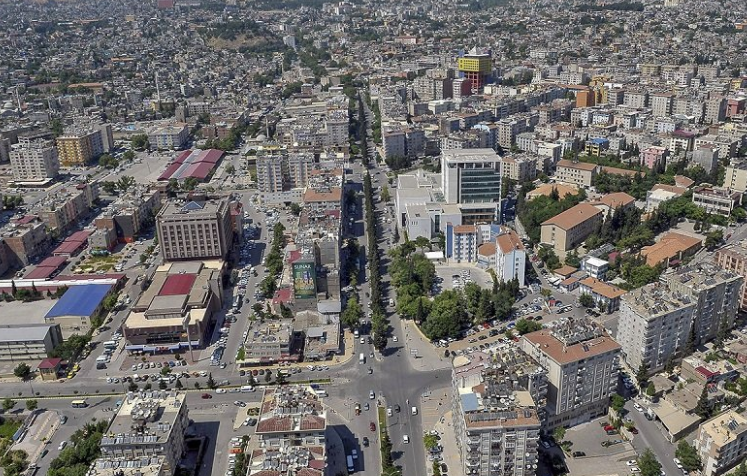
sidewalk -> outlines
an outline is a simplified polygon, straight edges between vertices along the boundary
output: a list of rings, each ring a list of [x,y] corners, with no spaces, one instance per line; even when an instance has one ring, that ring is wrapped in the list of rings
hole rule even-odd
[[[413,321],[400,319],[401,324],[405,340],[405,350],[411,356],[410,361],[411,365],[417,370],[422,371],[427,371],[448,368],[451,366],[451,359],[445,358],[443,353],[438,353],[436,348],[430,342]]]
[[[452,412],[448,411],[435,426],[436,431],[438,431],[441,438],[440,443],[444,449],[442,453],[443,459],[441,462],[448,466],[448,474],[452,476],[464,476],[464,474],[458,449],[456,437],[452,423]],[[432,474],[432,462],[426,459],[426,466],[428,474]]]

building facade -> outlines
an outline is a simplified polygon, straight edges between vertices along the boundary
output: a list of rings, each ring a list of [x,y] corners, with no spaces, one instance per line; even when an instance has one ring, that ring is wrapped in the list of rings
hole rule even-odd
[[[233,238],[228,202],[224,200],[210,200],[202,202],[192,201],[186,203],[170,202],[161,209],[156,218],[157,232],[163,258],[167,261],[188,259],[225,258],[232,248]]]
[[[480,221],[490,223],[496,221],[500,215],[502,177],[501,168],[501,157],[492,149],[466,149],[462,150],[443,150],[441,158],[442,189],[446,203],[462,204],[462,211],[465,222]]]
[[[739,413],[734,410],[729,410],[706,421],[701,424],[696,438],[693,443],[703,465],[702,476],[714,476],[725,473],[744,460],[745,454],[747,454],[747,419],[744,413]]]
[[[20,138],[18,143],[11,146],[10,156],[10,160],[13,176],[13,180],[21,182],[44,182],[55,178],[59,173],[60,165],[56,147],[53,142],[41,139],[35,140]]]

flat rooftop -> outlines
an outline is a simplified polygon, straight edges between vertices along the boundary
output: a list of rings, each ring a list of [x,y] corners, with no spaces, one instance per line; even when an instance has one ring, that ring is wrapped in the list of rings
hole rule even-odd
[[[185,403],[186,395],[180,394],[173,395],[155,392],[150,396],[130,394],[122,400],[122,403],[108,430],[101,440],[101,446],[136,444],[156,444],[166,442],[182,407]]]
[[[45,324],[44,316],[48,313],[57,302],[56,300],[43,299],[41,300],[28,302],[14,301],[10,302],[0,301],[0,326],[26,326],[32,324]]]

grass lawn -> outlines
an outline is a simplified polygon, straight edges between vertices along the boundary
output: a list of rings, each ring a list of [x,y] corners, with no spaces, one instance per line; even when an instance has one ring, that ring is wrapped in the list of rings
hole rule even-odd
[[[4,419],[0,427],[0,438],[11,438],[21,425],[21,422],[8,419]]]

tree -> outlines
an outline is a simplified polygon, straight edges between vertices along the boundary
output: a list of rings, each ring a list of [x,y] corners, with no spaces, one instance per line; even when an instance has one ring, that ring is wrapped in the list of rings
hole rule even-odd
[[[611,395],[611,401],[611,405],[610,405],[612,409],[619,413],[624,407],[625,403],[625,398],[620,395],[616,393]]]
[[[28,399],[30,400],[26,400],[25,405],[27,410],[32,411],[36,410],[38,407],[38,401],[35,399]]]
[[[717,332],[714,342],[714,347],[717,349],[722,349],[724,345],[724,342],[729,333],[729,321],[726,313],[723,313],[719,322],[719,326]]]
[[[645,391],[647,396],[652,397],[656,394],[656,390],[653,382],[649,382],[647,388],[646,386],[646,391]]]
[[[128,190],[136,184],[135,178],[131,176],[122,176],[116,183],[118,190],[123,193],[127,192]]]
[[[643,362],[639,367],[637,372],[636,375],[636,379],[640,387],[645,382],[648,380],[649,365],[645,362]]]
[[[732,476],[747,476],[747,460],[743,460],[740,464],[736,469],[734,473],[732,473]]]
[[[675,365],[674,360],[674,356],[670,355],[667,360],[664,367],[664,372],[667,373],[671,373],[674,371]]]
[[[523,319],[523,318],[516,322],[515,328],[519,335],[522,335],[539,330],[543,327],[539,322]]]
[[[702,462],[698,453],[694,447],[685,440],[680,440],[675,451],[675,456],[679,459],[681,463],[688,472],[697,471],[702,470]]]
[[[341,318],[342,323],[346,326],[351,329],[358,328],[360,320],[362,316],[362,310],[355,295],[354,295],[349,298],[345,309],[342,313]]]
[[[572,267],[576,268],[580,267],[580,258],[577,253],[576,250],[573,250],[567,254],[565,260],[565,264]]]
[[[209,372],[208,377],[206,384],[207,384],[208,388],[213,389],[214,389],[218,386],[213,378],[212,373],[210,373]]]
[[[553,439],[558,443],[559,443],[563,440],[566,433],[566,429],[562,426],[557,426],[553,431]]]
[[[696,339],[697,340],[694,321],[691,325],[689,335],[688,333],[688,338],[683,349],[683,357],[687,356],[693,353],[695,349]]]
[[[233,164],[229,164],[226,168],[225,171],[228,175],[232,175],[235,174],[236,170],[234,165]]]
[[[138,389],[138,385],[134,382],[130,382],[128,386],[128,391],[131,392],[136,392]]]
[[[9,398],[5,398],[2,402],[2,407],[4,412],[8,412],[9,411],[15,407],[16,403],[15,401]]]
[[[115,195],[117,192],[117,186],[116,182],[110,181],[105,181],[101,183],[101,187],[107,195]]]
[[[58,118],[57,118],[50,120],[50,128],[54,136],[54,137],[58,137],[62,135],[64,131],[63,129],[63,125],[62,121]]]
[[[641,471],[641,476],[661,476],[661,465],[656,458],[654,454],[651,450],[647,448],[644,452],[638,459],[638,466]]]
[[[291,203],[290,208],[291,213],[296,216],[299,216],[300,214],[302,209],[300,205],[299,204],[294,202],[295,203]]]
[[[25,363],[20,363],[15,367],[13,372],[15,376],[24,381],[28,378],[31,372],[31,369],[29,365]]]
[[[587,308],[592,308],[596,305],[593,298],[590,294],[586,293],[582,293],[579,297],[579,303],[583,306]]]
[[[266,372],[264,378],[265,382],[269,384],[271,382],[272,378],[272,376],[270,372]]]
[[[693,412],[702,418],[707,419],[710,415],[710,407],[708,399],[708,388],[707,384],[704,386],[695,408]]]
[[[383,202],[389,202],[391,199],[391,195],[387,186],[388,185],[384,185],[380,193],[380,197]]]
[[[197,186],[199,182],[198,181],[195,177],[188,177],[183,181],[182,186],[181,186],[183,190],[190,191],[194,190]]]
[[[98,163],[101,166],[108,169],[112,169],[116,168],[119,164],[118,160],[112,156],[108,154],[103,154],[99,159]]]
[[[720,246],[723,241],[724,237],[722,230],[716,230],[706,234],[706,239],[703,245],[709,250],[713,250],[719,246]]]
[[[131,137],[131,146],[136,150],[144,150],[150,146],[147,135],[143,134],[138,134]]]
[[[430,433],[426,434],[425,433],[423,440],[425,448],[429,451],[434,448],[438,447],[438,439],[435,435],[431,435]]]

